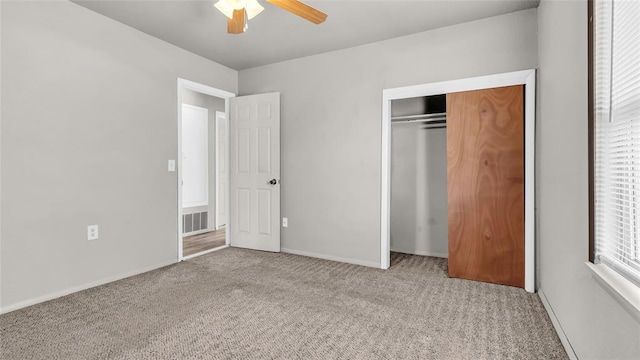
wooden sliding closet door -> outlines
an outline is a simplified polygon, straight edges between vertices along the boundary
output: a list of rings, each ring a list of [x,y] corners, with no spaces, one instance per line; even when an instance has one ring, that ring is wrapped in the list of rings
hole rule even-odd
[[[494,283],[524,287],[524,87],[520,85],[448,94],[446,99],[447,111],[448,211],[449,255],[449,276]]]

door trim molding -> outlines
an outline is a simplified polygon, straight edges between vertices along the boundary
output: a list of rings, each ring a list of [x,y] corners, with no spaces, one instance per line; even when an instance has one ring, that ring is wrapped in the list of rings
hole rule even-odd
[[[218,229],[223,226],[218,226],[219,220],[218,216],[220,212],[219,193],[220,181],[219,183],[220,174],[219,163],[218,161],[219,155],[218,151],[219,147],[218,139],[219,121],[223,121],[225,122],[224,126],[225,132],[224,136],[225,140],[225,159],[227,155],[227,140],[229,136],[227,134],[228,123],[227,118],[225,112],[216,111],[214,124],[216,137],[215,142],[216,155],[215,164],[215,172],[214,170],[215,178],[215,197],[216,201],[215,206],[214,229]],[[228,207],[226,204],[226,194],[227,190],[225,190],[225,205],[223,205],[225,208],[225,219],[226,217],[226,210]],[[226,245],[229,245],[228,238],[226,241]],[[227,173],[225,168],[225,178],[227,177]],[[227,166],[227,162],[225,160],[225,167]],[[225,185],[228,186],[228,185],[225,180]]]
[[[516,85],[525,85],[525,122],[524,126],[525,134],[525,267],[525,290],[529,292],[535,292],[535,183],[535,119],[536,69],[518,71],[470,78],[387,89],[383,89],[382,110],[381,192],[380,268],[388,269],[390,265],[390,200],[391,190],[390,186],[391,144],[391,100],[450,93]]]
[[[229,116],[229,99],[236,96],[236,94],[185,79],[177,78],[177,151],[176,155],[177,169],[176,173],[177,199],[177,216],[178,230],[177,235],[178,257],[178,261],[184,260],[183,251],[182,217],[183,213],[182,206],[182,188],[181,184],[182,174],[182,158],[181,154],[182,150],[182,113],[183,93],[185,89],[212,96],[224,99],[225,103],[225,115],[228,120]],[[226,164],[228,164],[228,158],[229,134],[227,130],[226,138]],[[225,201],[228,210],[228,200],[229,176],[227,171],[227,188]],[[229,226],[226,226],[226,246],[230,243],[230,237]],[[227,210],[227,216],[226,223],[229,224],[229,213]]]

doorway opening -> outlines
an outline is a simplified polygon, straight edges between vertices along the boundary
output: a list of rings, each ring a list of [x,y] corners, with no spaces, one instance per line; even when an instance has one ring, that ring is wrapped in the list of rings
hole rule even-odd
[[[227,125],[229,101],[235,94],[183,79],[178,79],[178,201],[178,260],[180,261],[221,249],[229,246],[228,219],[228,143],[229,134]]]
[[[387,269],[390,265],[391,237],[391,213],[392,209],[391,196],[392,186],[391,182],[392,172],[391,166],[392,136],[392,101],[412,98],[425,97],[518,85],[524,85],[524,191],[524,289],[529,292],[535,292],[535,158],[535,70],[525,70],[516,72],[434,83],[383,90],[382,126],[381,189],[381,240],[380,244],[381,254],[381,269]]]

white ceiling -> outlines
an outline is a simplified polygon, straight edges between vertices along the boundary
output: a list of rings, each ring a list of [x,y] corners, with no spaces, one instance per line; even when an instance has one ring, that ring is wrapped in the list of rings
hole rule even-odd
[[[236,35],[226,34],[226,17],[212,6],[215,1],[169,0],[156,1],[142,0],[74,0],[75,3],[199,55],[234,69],[239,70],[369,43],[520,10],[537,7],[540,0],[415,0],[411,1],[391,0],[340,0],[306,1],[306,3],[328,13],[326,23],[316,25],[261,0],[265,9],[260,15],[250,21],[247,33]]]

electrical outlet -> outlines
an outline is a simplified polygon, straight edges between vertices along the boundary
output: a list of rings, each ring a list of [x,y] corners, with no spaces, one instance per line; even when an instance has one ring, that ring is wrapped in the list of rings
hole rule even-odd
[[[175,172],[176,170],[176,165],[175,160],[170,160],[172,159],[168,160],[168,171],[171,172]]]
[[[282,219],[282,225],[284,228],[288,227],[288,218],[284,217]]]
[[[87,240],[97,240],[98,238],[98,225],[89,225],[87,228]]]

